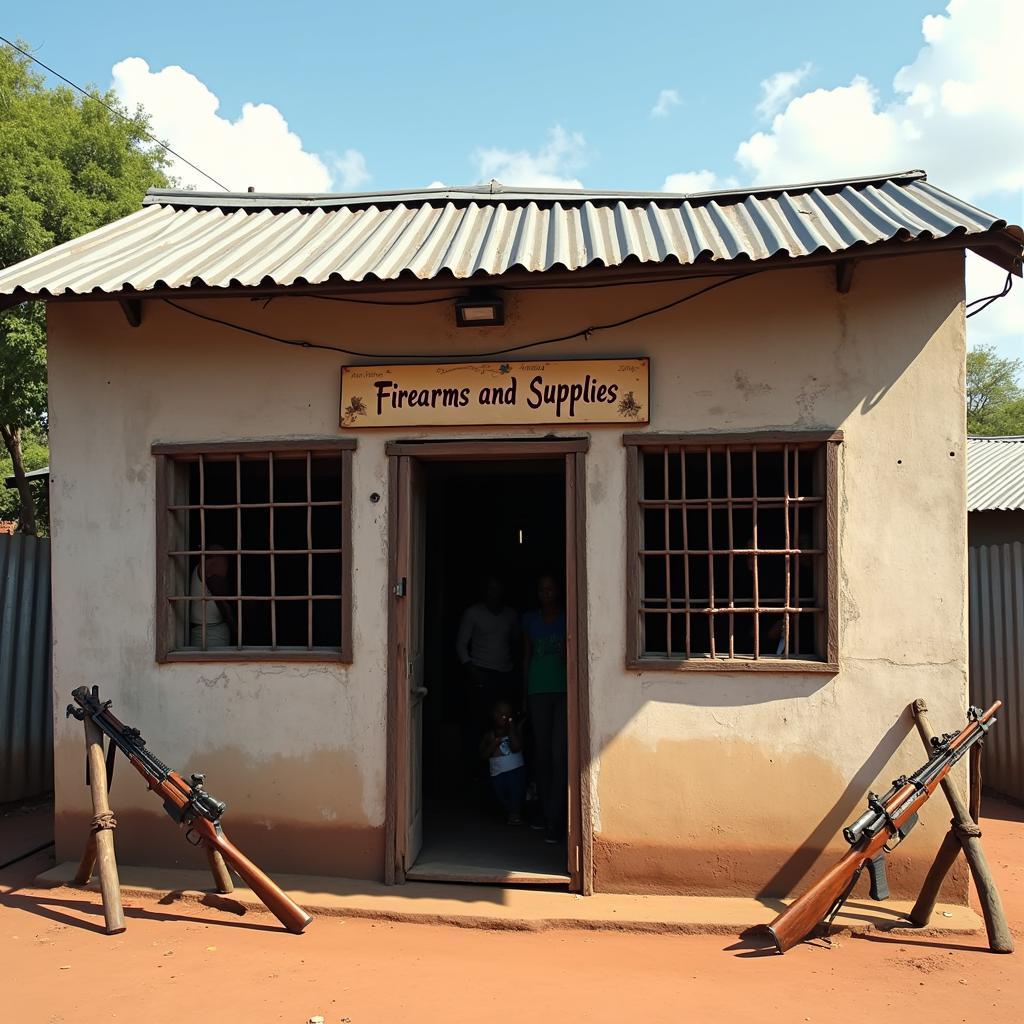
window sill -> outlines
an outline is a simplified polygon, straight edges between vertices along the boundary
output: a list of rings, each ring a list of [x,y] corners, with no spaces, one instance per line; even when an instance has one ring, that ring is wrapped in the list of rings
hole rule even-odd
[[[223,650],[197,651],[180,650],[168,652],[158,659],[158,663],[234,662],[245,663],[310,662],[351,664],[352,656],[337,649],[309,650],[297,650],[262,648],[253,648],[241,650],[228,648]]]
[[[836,675],[839,671],[839,664],[818,661],[774,658],[751,659],[691,658],[686,660],[654,657],[642,657],[635,659],[627,659],[626,668],[630,670],[644,670],[682,672],[722,672],[734,674],[749,672],[783,674],[795,673],[804,674],[813,673],[825,675]]]

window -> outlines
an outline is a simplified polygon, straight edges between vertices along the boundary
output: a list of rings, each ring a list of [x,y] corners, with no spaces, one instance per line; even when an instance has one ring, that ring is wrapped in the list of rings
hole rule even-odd
[[[257,442],[193,445],[164,444],[152,446],[157,459],[157,660],[351,660],[350,467],[354,441]]]
[[[837,455],[841,434],[790,434],[776,435],[670,437],[654,434],[627,435],[629,519],[628,662],[633,667],[710,668],[781,670],[834,670],[838,658],[836,497]]]

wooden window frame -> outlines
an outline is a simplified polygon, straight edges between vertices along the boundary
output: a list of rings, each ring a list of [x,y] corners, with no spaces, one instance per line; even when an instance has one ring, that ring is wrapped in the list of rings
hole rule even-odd
[[[648,432],[622,435],[627,457],[627,477],[626,481],[627,579],[626,668],[636,670],[744,673],[751,672],[836,674],[839,670],[838,550],[839,448],[843,441],[843,431],[795,431],[757,431],[735,434],[701,434]],[[676,445],[695,446],[737,446],[771,444],[820,444],[824,446],[824,496],[825,558],[824,562],[825,656],[823,660],[753,656],[749,658],[715,657],[708,655],[671,657],[647,656],[642,653],[640,547],[640,458],[644,449]]]
[[[357,446],[355,438],[311,438],[303,438],[182,442],[157,442],[150,445],[156,469],[156,557],[155,658],[157,663],[235,662],[309,662],[350,664],[353,660],[352,639],[352,455]],[[169,477],[176,457],[205,455],[292,453],[298,452],[339,454],[341,458],[341,616],[340,647],[301,649],[272,647],[220,648],[209,650],[176,650],[171,647],[169,634],[168,553],[168,531]]]

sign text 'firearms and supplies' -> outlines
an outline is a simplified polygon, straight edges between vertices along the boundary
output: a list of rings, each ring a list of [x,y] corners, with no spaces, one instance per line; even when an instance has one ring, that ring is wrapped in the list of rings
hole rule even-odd
[[[533,362],[496,362],[342,367],[340,424],[344,428],[383,427],[625,423],[646,424],[649,420],[649,359],[568,360]]]

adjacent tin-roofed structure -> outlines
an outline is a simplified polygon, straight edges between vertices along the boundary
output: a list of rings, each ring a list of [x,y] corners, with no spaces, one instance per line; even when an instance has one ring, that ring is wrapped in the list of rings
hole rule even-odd
[[[969,512],[990,511],[1010,511],[1024,509],[1024,436],[980,437],[968,437],[967,482],[968,495],[967,506]]]
[[[509,273],[661,265],[684,267],[736,264],[784,264],[796,260],[900,251],[904,245],[942,242],[969,247],[1018,275],[1024,231],[931,185],[922,171],[772,188],[741,189],[694,194],[509,189],[496,182],[484,186],[350,195],[269,195],[153,190],[138,212],[0,273],[0,307],[32,297],[135,293],[193,288],[317,286],[331,283],[500,277]]]

